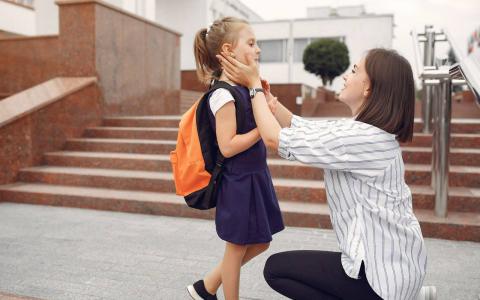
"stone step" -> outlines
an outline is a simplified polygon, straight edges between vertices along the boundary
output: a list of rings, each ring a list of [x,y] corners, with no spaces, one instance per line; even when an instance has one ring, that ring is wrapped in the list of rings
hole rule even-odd
[[[466,148],[451,148],[449,156],[449,165],[469,166],[480,167],[480,149]],[[432,149],[428,147],[402,147],[402,154],[404,162],[408,164],[431,164],[432,158]]]
[[[157,172],[88,168],[81,168],[44,166],[22,169],[18,175],[18,180],[24,182],[71,186],[78,186],[127,190],[136,190],[153,192],[174,193],[175,189],[172,172]],[[306,180],[274,178],[273,181],[278,198],[296,202],[317,203],[326,203],[326,196],[324,182],[320,180]],[[449,189],[449,211],[455,211],[480,212],[480,189],[453,187]],[[413,196],[415,208],[433,209],[434,205],[433,191],[430,187],[410,185]]]
[[[135,127],[169,127],[178,128],[181,116],[173,115],[166,115],[162,116],[134,116],[112,117],[107,117],[103,119],[102,125],[105,126]]]
[[[87,128],[84,133],[84,137],[91,138],[104,138],[127,139],[146,139],[169,140],[177,140],[178,130],[179,129],[170,127],[96,127],[94,128]]]
[[[158,116],[133,116],[111,117],[104,118],[103,122],[103,126],[137,127],[177,127],[182,116],[178,115],[164,115]],[[451,133],[473,133],[480,134],[480,121],[476,119],[462,119],[454,118],[451,123]],[[420,119],[415,119],[414,128],[414,132],[421,132],[423,125]],[[334,117],[329,118],[308,118],[313,120],[338,119]]]
[[[158,193],[138,191],[123,191],[101,188],[76,187],[42,184],[35,184],[18,182],[10,185],[0,186],[0,201],[83,208],[134,213],[139,213],[180,217],[190,217],[208,219],[214,219],[215,210],[201,211],[188,208],[181,197],[168,193]],[[473,213],[450,212],[447,218],[436,218],[431,210],[413,209],[420,223],[424,237],[480,242],[480,214]],[[305,203],[281,201],[280,204],[285,224],[289,226],[323,228],[331,228],[328,205],[321,203]]]
[[[84,137],[93,138],[109,138],[132,139],[149,139],[172,140],[177,140],[178,128],[174,127],[95,127],[85,129]],[[451,138],[451,148],[480,148],[480,134],[475,134],[469,133],[465,134],[457,133],[452,133]],[[402,144],[402,146],[413,147],[432,147],[432,134],[416,133],[415,132],[413,142]]]
[[[89,138],[80,138],[78,139],[68,139],[65,145],[65,150],[78,151],[103,152],[135,153],[144,154],[168,154],[175,149],[176,141],[170,140],[126,139],[111,139]]]
[[[451,133],[450,146],[452,148],[480,148],[480,134],[470,133]],[[432,134],[416,133],[414,135],[413,141],[409,143],[402,144],[402,146],[413,147],[432,147]]]
[[[480,167],[480,149],[464,148],[451,148],[449,156],[450,164],[451,165]],[[427,165],[431,164],[432,160],[432,149],[428,147],[412,147],[402,146],[402,156],[405,164],[416,164]],[[268,149],[268,157],[273,158],[279,158],[279,155],[275,151]]]
[[[480,120],[476,119],[462,119],[456,118],[451,120],[451,133],[471,133],[480,134]],[[417,132],[421,132],[423,128],[423,124],[420,119],[415,119],[414,127],[414,131]]]
[[[171,151],[175,149],[176,141],[170,140],[111,139],[89,138],[80,138],[76,139],[70,139],[66,141],[65,150],[74,151],[107,152],[113,152],[149,154],[159,154],[168,155]],[[480,149],[460,148],[452,148],[450,151],[450,165],[471,166],[480,167]],[[432,149],[427,147],[402,147],[403,159],[406,164],[430,164]],[[268,156],[271,158],[279,158],[279,156],[271,150],[268,150]]]
[[[86,168],[96,168],[147,171],[161,172],[162,171],[171,172],[171,166],[168,155],[154,155],[122,153],[92,152],[74,152],[65,151],[59,152],[46,153],[44,159],[46,164],[53,166],[64,166]],[[269,159],[268,164],[273,177],[298,179],[323,180],[323,169],[312,167],[296,162],[289,161],[282,159]],[[449,176],[450,187],[452,186],[480,188],[480,167],[451,166]],[[431,169],[430,165],[425,165],[405,164],[405,175],[407,184],[420,185],[431,185]]]
[[[168,155],[143,154],[129,153],[102,152],[66,151],[60,151],[58,152],[52,152],[44,154],[44,160],[45,164],[53,166],[58,166],[88,168],[116,169],[123,170],[128,170],[151,171],[158,172],[160,171],[171,172],[171,166]]]

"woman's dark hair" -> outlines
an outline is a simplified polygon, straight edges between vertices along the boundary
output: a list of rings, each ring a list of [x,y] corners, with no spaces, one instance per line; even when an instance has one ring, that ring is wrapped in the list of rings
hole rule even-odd
[[[356,118],[357,121],[364,122],[382,129],[385,131],[396,135],[396,139],[401,142],[411,141],[413,136],[415,97],[415,91],[414,80],[412,70],[408,61],[394,50],[380,49],[379,48],[368,51],[365,60],[366,71],[371,83],[369,96],[360,108],[360,112]]]

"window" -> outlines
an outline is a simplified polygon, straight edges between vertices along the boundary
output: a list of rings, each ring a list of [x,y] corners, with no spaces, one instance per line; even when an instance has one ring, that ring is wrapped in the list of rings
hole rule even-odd
[[[287,40],[265,40],[261,41],[258,41],[258,45],[261,50],[260,58],[260,62],[264,63],[267,62],[286,62],[287,60],[286,54],[287,52],[286,50]]]
[[[309,39],[305,39],[295,39],[294,42],[293,61],[296,62],[302,62],[303,60],[303,53],[305,49],[309,43]]]
[[[33,8],[34,4],[34,0],[7,0],[7,1],[22,5],[24,6],[31,7]]]

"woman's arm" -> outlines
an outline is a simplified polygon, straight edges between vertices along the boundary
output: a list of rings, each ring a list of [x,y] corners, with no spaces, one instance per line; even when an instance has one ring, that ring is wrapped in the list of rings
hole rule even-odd
[[[237,134],[235,108],[233,101],[231,101],[221,107],[216,113],[215,117],[217,130],[216,133],[219,148],[222,154],[226,158],[231,157],[248,149],[260,140],[258,129],[254,129],[245,134]]]
[[[293,115],[284,105],[279,102],[278,101],[276,111],[274,115],[277,121],[278,121],[282,128],[289,127],[291,126],[291,123]]]
[[[268,105],[270,109],[279,123],[282,128],[290,127],[291,121],[293,114],[284,106],[280,103],[276,97],[271,94],[270,85],[267,80],[261,79],[261,83],[264,90]]]
[[[278,148],[278,136],[281,129],[280,125],[277,121],[275,117],[270,110],[266,101],[265,95],[262,93],[257,93],[255,97],[252,99],[252,103],[253,111],[257,127],[264,142],[267,146],[269,148],[277,150]]]

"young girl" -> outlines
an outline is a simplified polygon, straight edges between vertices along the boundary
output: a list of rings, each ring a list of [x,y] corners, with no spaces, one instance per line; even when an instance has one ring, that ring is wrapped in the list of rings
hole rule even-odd
[[[247,22],[236,18],[228,17],[217,21],[208,29],[202,29],[196,35],[194,46],[198,77],[202,81],[209,84],[213,78],[232,84],[241,96],[242,107],[246,107],[244,127],[239,130],[242,134],[237,134],[234,98],[227,89],[217,89],[208,97],[211,111],[210,119],[213,129],[217,128],[216,135],[219,148],[225,159],[223,177],[218,191],[215,222],[218,236],[226,242],[223,260],[203,279],[188,287],[188,291],[193,299],[216,299],[216,291],[222,283],[225,298],[235,300],[239,298],[239,279],[241,266],[267,249],[274,233],[281,231],[284,227],[278,203],[266,161],[266,148],[261,139],[254,120],[249,90],[244,86],[236,85],[223,74],[216,55],[222,51],[227,53],[246,63],[248,58],[257,64],[260,52],[252,29]]]
[[[373,49],[355,65],[350,74],[344,76],[345,84],[339,96],[340,100],[348,105],[352,111],[353,119],[311,121],[295,116],[280,104],[273,116],[265,103],[265,94],[258,93],[252,100],[255,119],[262,137],[268,147],[277,150],[282,157],[325,169],[325,185],[332,223],[341,252],[315,251],[292,251],[274,254],[266,262],[264,276],[270,286],[281,294],[294,299],[416,299],[425,276],[427,255],[419,223],[412,210],[412,194],[404,179],[405,168],[399,143],[412,140],[414,113],[414,82],[411,68],[407,60],[392,50]],[[261,86],[257,66],[252,63],[244,64],[223,52],[219,59],[228,78],[252,88]]]

